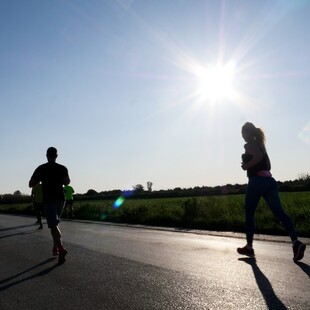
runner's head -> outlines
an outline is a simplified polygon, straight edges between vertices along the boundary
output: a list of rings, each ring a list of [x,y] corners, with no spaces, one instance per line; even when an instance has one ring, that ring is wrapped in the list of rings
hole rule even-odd
[[[57,154],[57,149],[54,147],[49,147],[47,150],[47,151],[46,155],[49,162],[55,162],[56,159],[58,155]]]

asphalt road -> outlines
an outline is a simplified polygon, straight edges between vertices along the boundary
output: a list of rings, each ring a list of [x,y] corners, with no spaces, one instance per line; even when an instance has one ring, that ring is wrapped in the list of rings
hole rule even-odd
[[[214,236],[203,233],[139,227],[130,227],[98,223],[71,221],[63,221],[61,225],[64,243],[68,251],[67,261],[63,265],[57,266],[57,259],[52,256],[52,239],[46,225],[43,230],[38,230],[34,224],[34,218],[18,216],[0,215],[0,309],[150,309],[310,309],[310,250],[309,239],[304,239],[308,245],[304,259],[298,264],[293,263],[291,245],[287,242],[266,241],[258,240],[255,243],[256,260],[238,256],[236,247],[244,245],[244,240],[237,237]]]

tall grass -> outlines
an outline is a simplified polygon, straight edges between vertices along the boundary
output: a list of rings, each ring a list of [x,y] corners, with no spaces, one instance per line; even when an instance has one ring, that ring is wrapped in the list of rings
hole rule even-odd
[[[92,201],[75,201],[74,204],[76,218],[81,219],[140,224],[162,226],[169,226],[185,228],[240,232],[244,232],[244,195],[228,195],[224,196],[216,196],[180,198],[156,199],[136,199],[132,198],[125,200],[123,204],[117,208],[114,207],[114,201],[110,200]],[[310,192],[300,192],[296,193],[280,193],[281,200],[286,213],[291,217],[300,236],[310,237]],[[273,215],[262,199],[256,209],[256,233],[276,234],[280,235],[287,234],[277,219]],[[26,204],[20,205],[0,206],[0,211],[14,213],[30,213],[31,206]]]

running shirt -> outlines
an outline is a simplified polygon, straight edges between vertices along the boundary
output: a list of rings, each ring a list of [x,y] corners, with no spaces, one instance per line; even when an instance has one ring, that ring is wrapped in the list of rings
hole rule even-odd
[[[250,177],[257,176],[259,171],[270,171],[270,161],[267,153],[263,156],[262,160],[258,163],[254,165],[247,170],[247,176]],[[250,161],[250,158],[247,158],[248,162]],[[247,154],[246,154],[248,156],[252,156]]]
[[[73,196],[74,190],[71,186],[68,185],[64,187],[65,198],[66,202],[68,200],[73,200]]]
[[[63,182],[64,178],[68,177],[68,171],[66,167],[55,162],[49,162],[39,166],[34,172],[31,179],[42,182],[43,202],[59,202],[65,200],[63,188]]]

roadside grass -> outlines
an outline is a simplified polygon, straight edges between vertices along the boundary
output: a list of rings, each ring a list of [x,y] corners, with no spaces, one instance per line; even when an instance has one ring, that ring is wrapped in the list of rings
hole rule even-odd
[[[80,201],[74,201],[75,217],[79,219],[150,225],[159,226],[168,226],[182,228],[240,232],[244,232],[244,195],[224,195],[222,196],[213,196],[178,198],[150,199],[134,199],[134,197],[125,200],[118,208],[114,207],[114,200]],[[281,200],[285,211],[292,219],[299,235],[305,237],[310,237],[310,192],[297,192],[295,193],[280,193]],[[256,233],[283,235],[287,234],[279,221],[273,215],[262,199],[261,200],[256,211]],[[0,205],[0,212],[13,213],[34,214],[32,206],[28,204]]]

